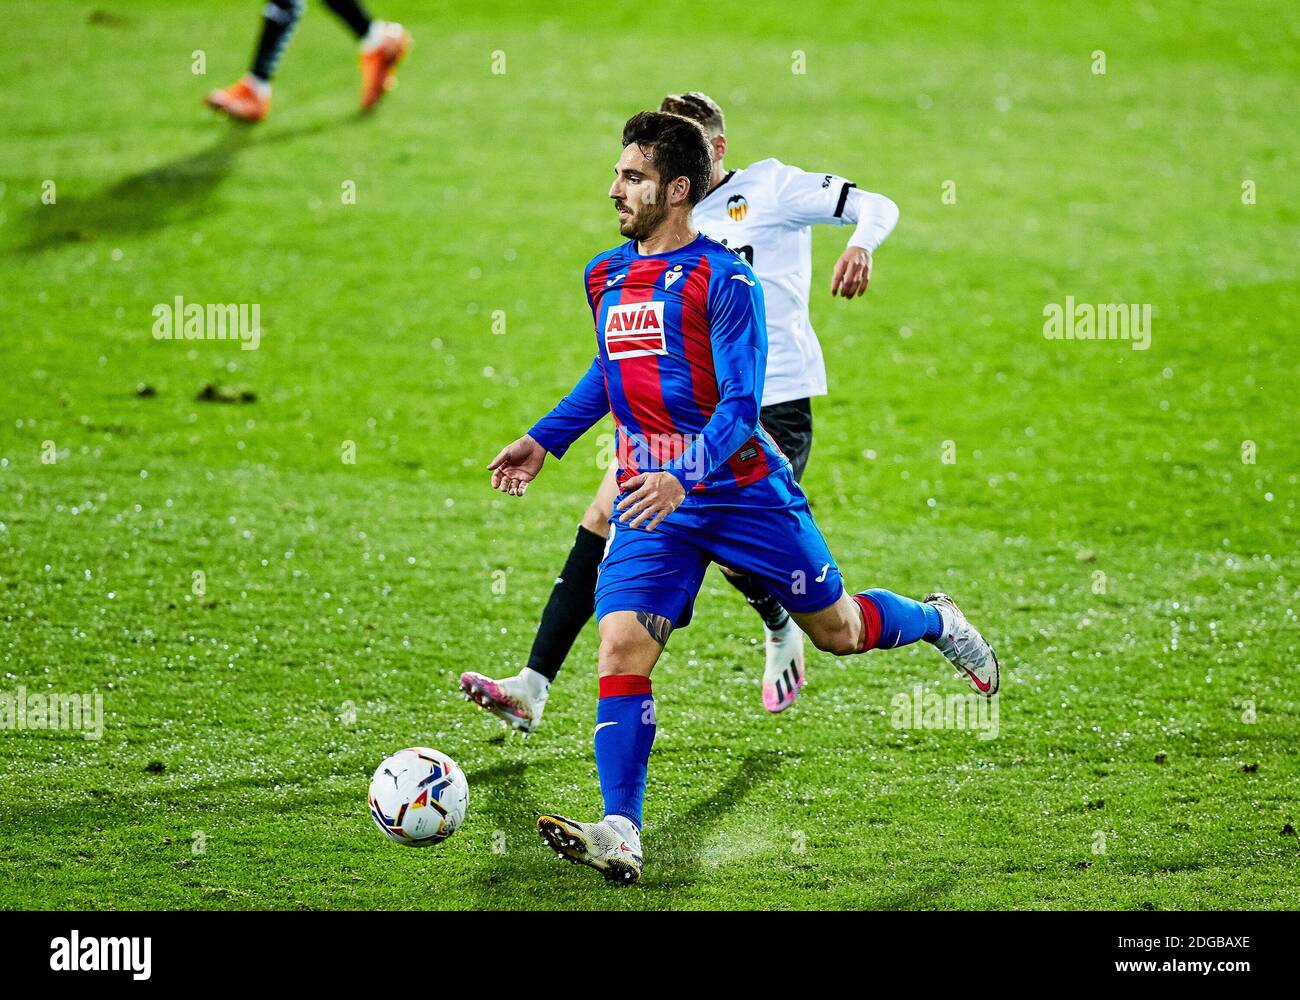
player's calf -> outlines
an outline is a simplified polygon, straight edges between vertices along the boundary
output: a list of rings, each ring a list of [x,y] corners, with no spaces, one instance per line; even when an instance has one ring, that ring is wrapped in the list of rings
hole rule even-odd
[[[998,691],[1000,677],[998,661],[991,646],[946,594],[929,594],[922,603],[882,589],[874,589],[858,594],[843,593],[835,604],[812,614],[794,614],[795,619],[819,649],[837,655],[846,655],[870,650],[895,648],[924,640],[934,645],[977,693],[990,697]]]
[[[862,615],[853,598],[843,592],[838,601],[827,608],[811,613],[795,613],[791,616],[819,650],[839,656],[864,652],[864,629]]]
[[[645,612],[622,610],[606,614],[600,620],[601,652],[599,690],[594,745],[600,788],[605,807],[603,821],[593,824],[578,823],[559,816],[542,816],[537,826],[546,842],[564,858],[601,870],[610,879],[631,883],[640,877],[642,863],[639,836],[649,757],[657,729],[650,673],[667,637],[668,620]]]

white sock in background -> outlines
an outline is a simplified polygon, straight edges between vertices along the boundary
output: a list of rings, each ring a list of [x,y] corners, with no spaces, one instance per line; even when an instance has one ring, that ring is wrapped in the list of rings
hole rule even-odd
[[[389,23],[377,19],[373,19],[367,32],[360,43],[363,52],[370,51],[379,46],[383,41],[389,27]]]

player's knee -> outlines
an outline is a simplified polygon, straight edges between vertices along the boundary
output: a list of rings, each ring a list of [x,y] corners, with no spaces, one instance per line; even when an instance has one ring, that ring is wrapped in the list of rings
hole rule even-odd
[[[582,518],[581,525],[585,530],[603,537],[608,537],[609,529],[609,519],[611,515],[611,508],[605,505],[602,500],[596,499],[587,509]]]
[[[634,664],[636,644],[630,636],[616,632],[601,637],[598,656],[598,672],[600,676],[610,676],[637,672]]]

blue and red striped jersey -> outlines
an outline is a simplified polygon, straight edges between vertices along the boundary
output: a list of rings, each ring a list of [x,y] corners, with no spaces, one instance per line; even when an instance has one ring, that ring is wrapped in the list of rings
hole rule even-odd
[[[597,353],[589,369],[570,394],[528,432],[549,452],[559,457],[606,412],[612,413],[618,428],[619,484],[642,471],[668,471],[679,478],[686,490],[708,491],[754,483],[788,463],[758,420],[768,351],[762,289],[747,263],[722,244],[702,235],[675,252],[639,255],[634,240],[596,256],[585,268],[585,286],[595,322]]]

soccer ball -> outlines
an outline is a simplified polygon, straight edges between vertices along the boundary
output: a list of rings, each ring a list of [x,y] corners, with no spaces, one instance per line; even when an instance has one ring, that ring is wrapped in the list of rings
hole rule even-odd
[[[417,747],[402,750],[384,760],[376,770],[369,789],[370,813],[379,829],[393,841],[408,846],[427,846],[441,842],[452,835],[465,819],[468,803],[468,786],[464,773],[450,757],[433,749]]]

